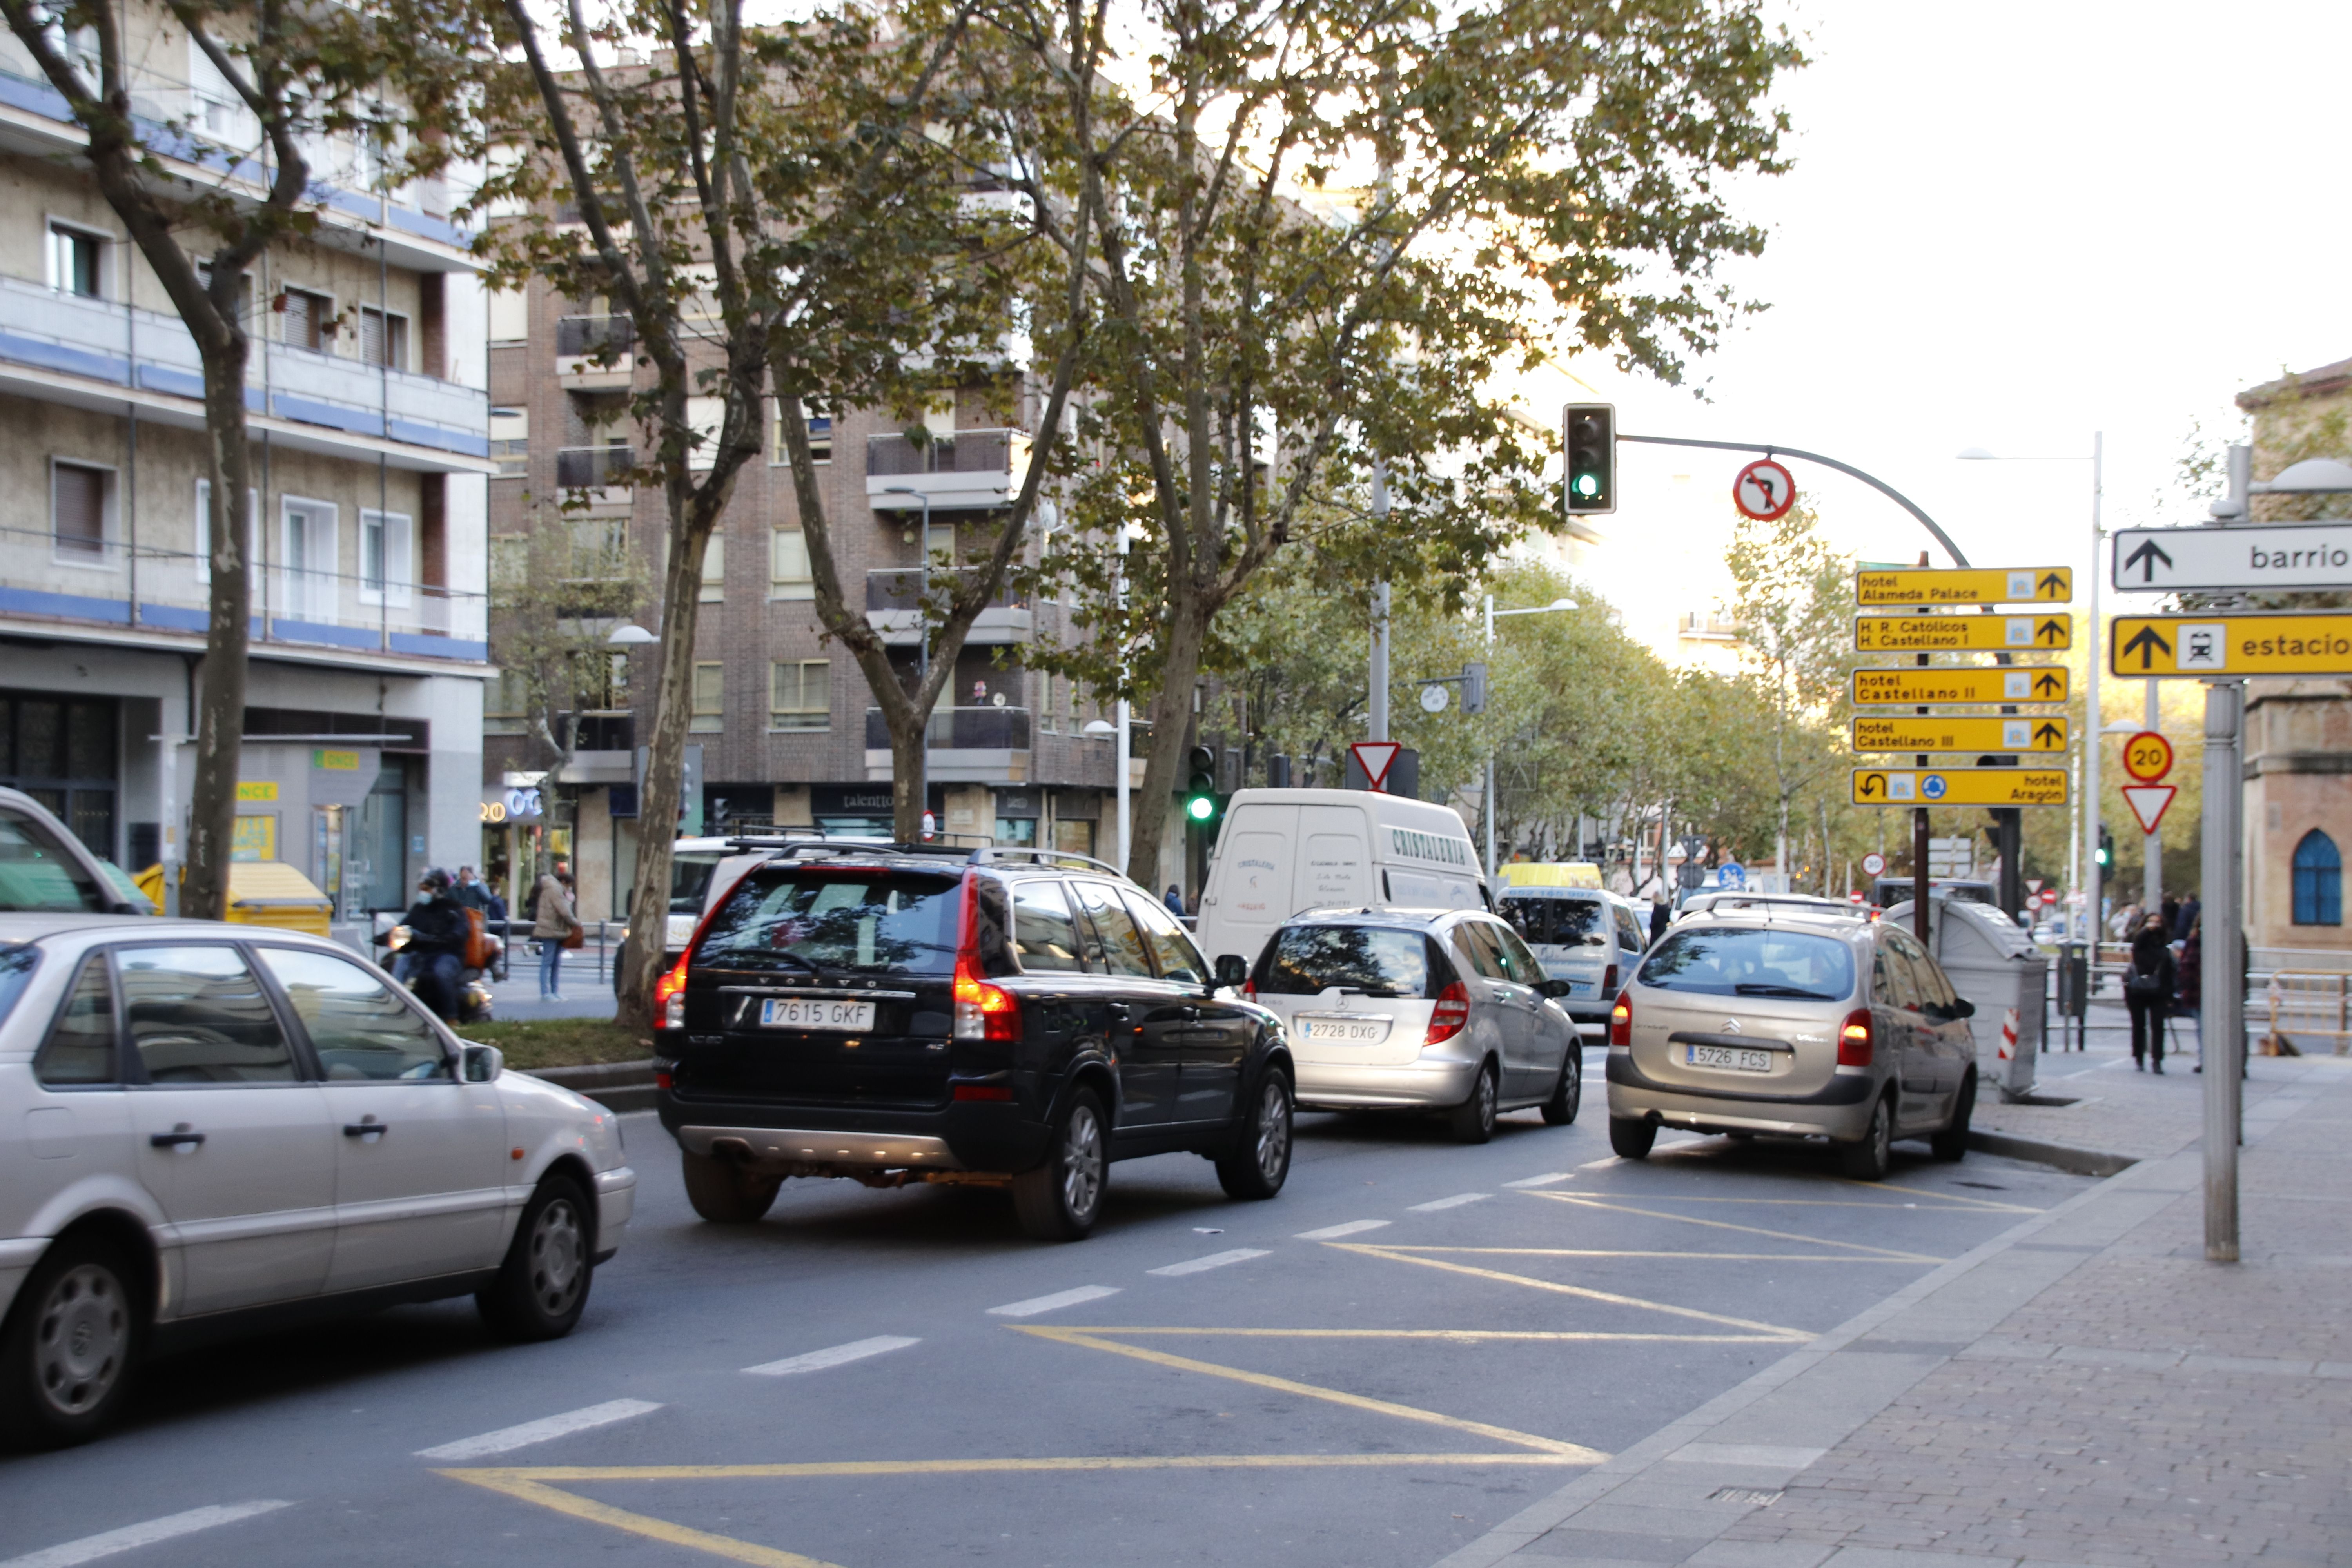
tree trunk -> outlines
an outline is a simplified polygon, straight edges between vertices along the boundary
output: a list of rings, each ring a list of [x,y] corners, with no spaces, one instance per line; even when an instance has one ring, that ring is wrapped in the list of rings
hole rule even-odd
[[[1147,889],[1161,887],[1160,859],[1160,842],[1181,767],[1193,689],[1204,647],[1208,614],[1196,589],[1171,582],[1167,626],[1168,639],[1161,662],[1162,685],[1151,702],[1151,738],[1142,785],[1134,798],[1132,833],[1127,872],[1130,879]]]
[[[251,592],[245,523],[251,458],[246,437],[244,395],[248,341],[242,328],[234,328],[226,342],[203,349],[207,438],[211,447],[207,552],[210,574],[209,615],[193,772],[185,874],[178,909],[184,919],[226,919],[246,700]]]

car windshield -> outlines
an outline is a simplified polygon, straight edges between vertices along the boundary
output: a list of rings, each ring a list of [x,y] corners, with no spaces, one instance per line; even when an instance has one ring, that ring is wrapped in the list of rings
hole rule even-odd
[[[33,818],[16,811],[0,809],[0,910],[25,912],[103,912],[113,900],[53,832]]]
[[[1501,899],[1498,910],[1516,926],[1531,944],[1576,945],[1587,936],[1602,932],[1607,925],[1603,904],[1596,899],[1520,896]]]
[[[1427,994],[1430,973],[1425,940],[1419,931],[1364,926],[1315,925],[1287,927],[1278,934],[1254,983],[1260,994],[1315,994],[1335,986],[1371,995],[1419,997]]]
[[[673,856],[669,910],[671,913],[699,917],[703,911],[710,882],[720,858],[717,853],[677,853]]]
[[[28,944],[0,946],[0,1022],[4,1024],[37,968],[39,957],[38,950]]]
[[[1721,995],[1769,996],[1835,1001],[1848,996],[1854,987],[1855,971],[1851,951],[1844,942],[1826,936],[1781,930],[1731,927],[1671,932],[1644,963],[1638,976],[1642,984],[1661,989]]]
[[[695,962],[722,967],[807,973],[845,970],[875,973],[940,975],[952,972],[956,953],[961,887],[957,878],[889,872],[810,869],[759,873],[740,882],[713,912]]]

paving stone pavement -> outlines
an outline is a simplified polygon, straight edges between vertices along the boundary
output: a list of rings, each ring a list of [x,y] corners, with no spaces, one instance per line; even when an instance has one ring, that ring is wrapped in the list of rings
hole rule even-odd
[[[2176,1022],[2173,1033],[2180,1050],[2168,1050],[2164,1075],[2134,1071],[2130,1061],[2128,1023],[2120,1005],[2093,1004],[2085,1051],[2046,1052],[2038,1061],[2037,1098],[2074,1100],[2071,1105],[2010,1105],[1990,1093],[1981,1095],[1971,1123],[1981,1130],[2150,1160],[2171,1154],[2196,1140],[2201,1130],[2201,1079],[2197,1073],[2196,1029],[2191,1022]],[[2254,1071],[2259,1081],[2265,1058],[2256,1058]]]
[[[2352,1564],[2352,1060],[2256,1058],[2246,1098],[2241,1264],[2213,1266],[2203,1259],[2200,1077],[2104,1067],[2096,1031],[2085,1075],[2065,1085],[2093,1084],[2064,1137],[2042,1121],[2021,1134],[2143,1153],[2143,1162],[1944,1267],[1504,1523],[1439,1568],[1570,1563],[1591,1568],[1672,1563],[1710,1568],[2170,1568],[2176,1564]]]

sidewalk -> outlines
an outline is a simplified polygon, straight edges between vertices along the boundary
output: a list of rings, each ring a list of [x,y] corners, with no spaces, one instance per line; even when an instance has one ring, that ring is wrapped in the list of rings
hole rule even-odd
[[[2044,1059],[2043,1092],[2083,1096],[2074,1107],[1986,1107],[1978,1120],[2037,1138],[2072,1137],[2140,1154],[2140,1163],[1948,1265],[1611,1460],[1447,1559],[1441,1568],[1689,1565],[1701,1568],[2168,1568],[2178,1564],[2352,1564],[2352,1060],[2256,1058],[2247,1092],[2241,1178],[2243,1263],[2204,1262],[2199,1123],[2202,1079],[2187,1069],[2137,1075],[2095,1029],[2090,1052]]]

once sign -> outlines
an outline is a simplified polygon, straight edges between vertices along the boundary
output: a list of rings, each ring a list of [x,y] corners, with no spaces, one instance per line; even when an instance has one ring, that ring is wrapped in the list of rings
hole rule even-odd
[[[1856,571],[1857,603],[1865,605],[1973,605],[2033,602],[2069,603],[2072,577],[2070,567],[2054,566],[2040,568],[1882,569],[1862,568]]]
[[[2318,523],[2121,530],[2116,533],[2111,578],[2117,590],[2144,592],[2188,590],[2274,589],[2306,591],[2352,587],[2352,521]]]
[[[1853,721],[1853,743],[1858,752],[2060,752],[2068,745],[2067,721],[2064,718],[1921,716],[1917,717],[1856,717]]]
[[[2040,806],[2063,805],[2068,802],[2068,773],[2061,768],[1988,767],[1927,770],[1855,770],[1852,775],[1852,799],[1854,805],[1913,807],[1926,805]]]
[[[2071,647],[2071,614],[2042,614],[2009,616],[1964,615],[1864,616],[1855,617],[1855,648],[1863,652],[1920,652],[2020,649],[2063,650]]]
[[[1789,512],[1797,496],[1792,474],[1782,465],[1769,458],[1751,462],[1740,470],[1735,481],[1735,506],[1746,516],[1756,521],[1773,521]]]
[[[2063,702],[2069,693],[2068,670],[2063,666],[2000,668],[1861,669],[1853,673],[1853,700],[1858,706],[1990,703],[2004,704]]]
[[[2110,628],[2110,669],[2116,675],[2135,678],[2205,677],[2216,675],[2352,675],[2352,610],[2313,614],[2242,614],[2115,618]]]

